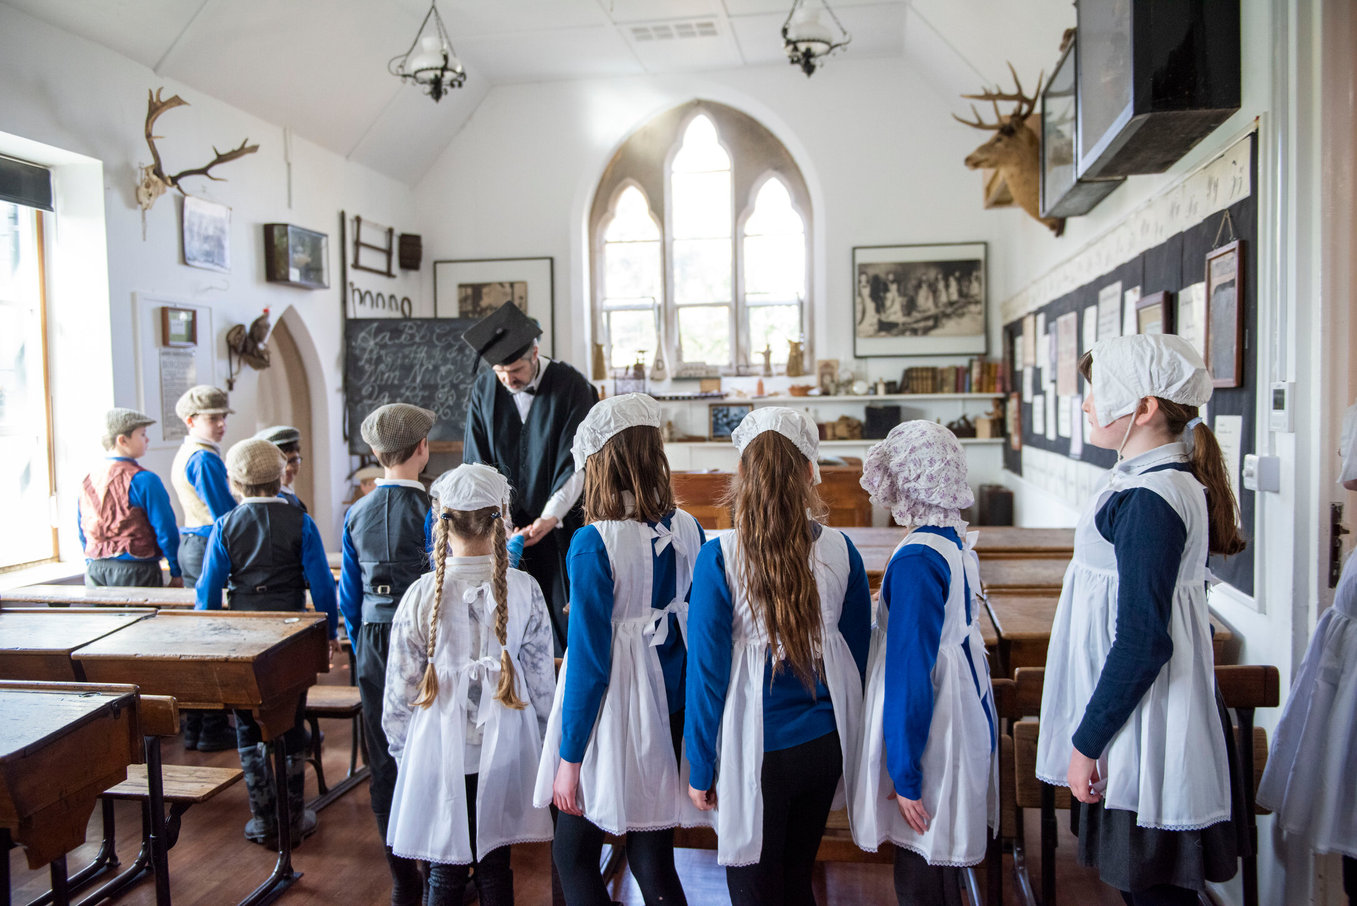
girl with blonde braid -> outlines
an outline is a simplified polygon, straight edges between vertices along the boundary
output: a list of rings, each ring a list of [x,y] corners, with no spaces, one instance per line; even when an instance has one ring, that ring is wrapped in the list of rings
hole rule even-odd
[[[554,688],[552,635],[545,601],[536,581],[526,573],[508,568],[505,517],[510,490],[506,479],[490,466],[476,464],[460,466],[435,481],[434,571],[421,577],[406,592],[393,619],[382,725],[398,770],[386,842],[397,856],[430,861],[427,906],[462,904],[472,865],[481,904],[513,903],[509,844],[552,839],[549,812],[532,807],[531,790]]]

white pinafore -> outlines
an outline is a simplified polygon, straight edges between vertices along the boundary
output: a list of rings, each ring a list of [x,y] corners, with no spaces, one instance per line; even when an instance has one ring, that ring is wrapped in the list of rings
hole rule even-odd
[[[763,625],[753,612],[740,576],[738,537],[733,532],[720,538],[726,581],[733,603],[732,666],[717,745],[716,793],[719,805],[712,811],[696,813],[697,822],[715,827],[718,839],[718,863],[727,867],[758,863],[762,849],[763,802],[760,782],[763,759],[763,689],[769,645]],[[849,807],[851,822],[856,778],[862,702],[861,679],[851,652],[838,627],[850,573],[847,543],[842,532],[825,526],[811,549],[811,565],[820,596],[823,678],[829,691],[841,747],[844,770],[831,808]]]
[[[1107,808],[1133,811],[1140,827],[1170,830],[1197,830],[1231,818],[1231,796],[1225,742],[1214,698],[1214,665],[1206,590],[1209,529],[1204,487],[1188,472],[1179,470],[1145,471],[1161,464],[1186,462],[1185,446],[1175,442],[1120,463],[1108,474],[1076,528],[1073,558],[1067,570],[1051,634],[1040,719],[1036,776],[1048,783],[1066,787],[1073,735],[1079,726],[1115,637],[1119,580],[1114,545],[1102,537],[1094,518],[1114,493],[1133,488],[1148,488],[1166,501],[1186,525],[1186,540],[1175,585],[1169,623],[1173,654],[1099,759],[1099,774],[1107,780],[1103,801]]]
[[[855,842],[862,848],[874,852],[885,840],[923,856],[931,866],[970,866],[984,860],[989,829],[998,827],[998,761],[996,749],[998,726],[988,665],[977,616],[980,599],[973,596],[969,622],[965,598],[966,580],[974,596],[981,588],[974,543],[978,533],[968,534],[964,552],[948,539],[928,532],[910,532],[895,551],[916,543],[943,555],[951,574],[937,658],[931,675],[934,691],[934,710],[922,759],[922,803],[932,819],[925,834],[917,834],[902,817],[895,800],[884,797],[894,787],[887,770],[883,723],[885,680],[887,609],[879,602],[871,639],[863,717],[864,731],[852,828]]]
[[[702,536],[695,518],[682,510],[675,510],[670,529],[633,520],[593,522],[605,545],[614,582],[610,679],[580,769],[578,797],[585,818],[610,834],[678,827],[686,810],[687,760],[677,769],[673,759],[666,688],[656,648],[668,638],[668,614],[676,615],[684,639],[687,634],[687,595]],[[568,649],[560,672],[536,777],[535,804],[545,806],[552,800],[552,787],[560,762],[562,708],[569,662]],[[652,607],[653,556],[671,544],[675,554],[676,597],[662,611]]]
[[[1275,732],[1275,742],[1258,790],[1258,802],[1273,809],[1281,826],[1305,841],[1317,853],[1338,853],[1357,858],[1357,787],[1352,774],[1357,751],[1357,556],[1350,556],[1344,565],[1331,607],[1320,618]]]
[[[489,582],[467,587],[462,601],[445,601],[440,610],[440,624],[433,658],[440,690],[430,708],[414,707],[394,791],[386,842],[398,856],[441,863],[467,864],[499,847],[513,843],[547,841],[553,836],[550,812],[532,805],[530,791],[541,749],[537,712],[530,706],[511,710],[493,699],[500,677],[500,648],[488,615],[481,639],[474,641],[467,606],[480,596],[483,614],[492,615],[496,606]],[[523,670],[517,659],[529,613],[533,580],[526,572],[508,571],[507,648],[516,673],[515,691],[522,701],[529,701]],[[472,853],[466,821],[465,774],[478,772],[476,852]],[[473,720],[483,731],[479,766],[464,764],[468,720]],[[425,574],[406,595],[432,596],[433,574]],[[469,700],[472,680],[480,680],[479,701]]]

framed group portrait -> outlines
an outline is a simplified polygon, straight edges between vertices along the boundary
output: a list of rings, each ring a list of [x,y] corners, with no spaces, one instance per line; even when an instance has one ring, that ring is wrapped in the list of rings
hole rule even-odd
[[[508,302],[513,303],[539,324],[543,332],[539,342],[542,350],[549,356],[554,356],[554,259],[550,257],[534,258],[475,259],[434,261],[435,318],[481,319]]]
[[[984,354],[986,350],[987,243],[966,243],[854,247],[853,252],[854,356],[859,358],[920,355]]]

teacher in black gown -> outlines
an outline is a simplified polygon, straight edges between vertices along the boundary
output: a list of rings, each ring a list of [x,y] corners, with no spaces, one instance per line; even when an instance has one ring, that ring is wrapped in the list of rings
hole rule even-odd
[[[558,654],[565,648],[568,593],[565,559],[573,532],[584,524],[580,501],[584,474],[575,472],[571,449],[577,426],[597,400],[597,391],[580,372],[563,362],[551,360],[539,352],[537,341],[542,329],[510,301],[466,331],[463,338],[493,369],[479,374],[473,384],[466,422],[463,462],[490,464],[508,478],[514,492],[511,501],[511,523],[525,535],[525,548],[519,566],[536,578],[550,607]]]

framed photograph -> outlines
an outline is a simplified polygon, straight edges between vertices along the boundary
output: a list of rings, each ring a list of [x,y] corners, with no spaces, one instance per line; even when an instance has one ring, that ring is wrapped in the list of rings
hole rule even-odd
[[[1157,292],[1144,295],[1135,303],[1135,322],[1137,334],[1150,335],[1175,333],[1174,325],[1175,303],[1173,294],[1168,292]]]
[[[162,345],[169,347],[193,347],[197,345],[197,313],[196,309],[168,306],[162,306],[160,310],[161,314],[161,329]]]
[[[507,302],[512,302],[542,327],[540,347],[549,356],[554,356],[554,259],[550,257],[525,258],[451,260],[434,261],[435,317],[480,319]]]
[[[730,439],[733,431],[740,423],[753,409],[753,405],[746,403],[716,403],[709,405],[709,439],[714,440]]]
[[[817,359],[816,364],[816,385],[824,395],[833,395],[837,392],[839,365],[839,359]]]
[[[854,356],[859,358],[918,355],[983,354],[987,351],[986,320],[986,242],[969,243],[857,247],[853,248]]]
[[[182,239],[184,263],[190,266],[223,272],[230,272],[229,236],[231,208],[192,196],[185,196],[183,202],[183,230]]]
[[[328,288],[328,235],[288,224],[271,223],[264,225],[265,277],[268,282],[278,283],[312,289]]]
[[[1244,246],[1241,239],[1207,253],[1206,259],[1206,306],[1205,331],[1206,363],[1216,388],[1233,388],[1241,386],[1243,379],[1243,288]]]

